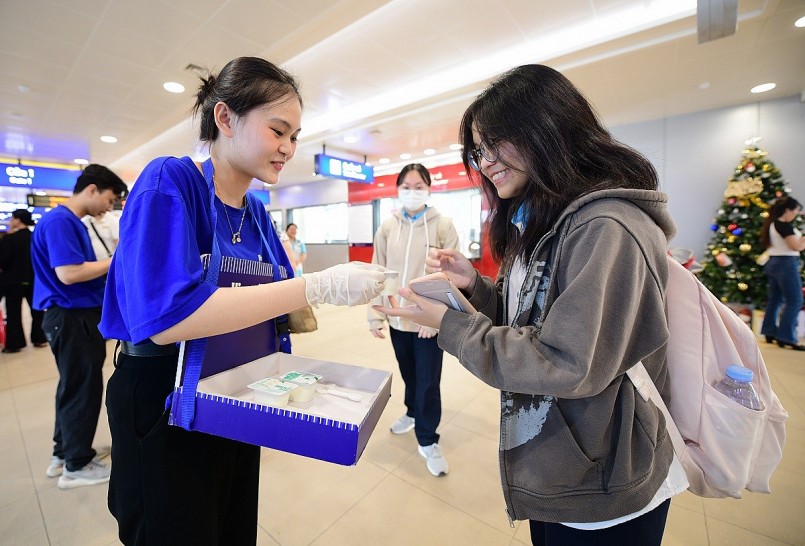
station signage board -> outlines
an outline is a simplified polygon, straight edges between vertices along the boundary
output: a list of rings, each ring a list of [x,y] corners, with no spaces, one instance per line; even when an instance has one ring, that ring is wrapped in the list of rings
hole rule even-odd
[[[317,175],[321,175],[334,178],[344,179],[352,182],[367,183],[369,184],[374,182],[374,174],[373,167],[364,163],[354,161],[321,154],[316,154],[314,162],[314,171]]]
[[[79,169],[63,169],[11,163],[0,163],[0,186],[33,189],[57,189],[73,192],[78,176],[82,173]]]

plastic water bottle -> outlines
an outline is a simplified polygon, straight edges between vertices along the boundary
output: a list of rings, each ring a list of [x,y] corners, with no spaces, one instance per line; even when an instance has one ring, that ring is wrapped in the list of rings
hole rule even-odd
[[[763,405],[752,383],[753,377],[753,371],[740,365],[731,365],[727,368],[725,377],[715,385],[715,389],[736,402],[750,409],[759,411],[764,409]]]

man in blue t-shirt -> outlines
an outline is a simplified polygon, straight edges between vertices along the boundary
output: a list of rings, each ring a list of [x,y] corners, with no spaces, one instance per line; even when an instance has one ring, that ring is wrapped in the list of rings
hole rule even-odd
[[[86,167],[78,178],[72,196],[64,203],[43,216],[32,235],[31,254],[35,277],[33,308],[44,311],[43,329],[55,358],[60,377],[56,393],[56,408],[53,455],[46,473],[49,477],[60,476],[58,486],[62,490],[109,481],[110,468],[98,460],[108,455],[108,449],[96,452],[92,447],[101,406],[103,387],[102,369],[106,356],[106,343],[98,330],[105,287],[104,278],[110,267],[111,257],[97,262],[87,229],[81,218],[109,210],[128,190],[126,184],[108,168],[94,163]]]

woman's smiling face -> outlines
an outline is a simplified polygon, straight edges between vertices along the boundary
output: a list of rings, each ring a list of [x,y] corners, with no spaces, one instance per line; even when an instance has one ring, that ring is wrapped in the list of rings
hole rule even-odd
[[[498,159],[491,162],[480,155],[480,165],[482,174],[492,182],[501,199],[508,199],[518,195],[524,190],[527,184],[527,177],[525,171],[525,161],[517,149],[509,141],[501,140],[493,144]],[[476,127],[472,126],[473,140],[476,145],[481,142],[482,138]]]

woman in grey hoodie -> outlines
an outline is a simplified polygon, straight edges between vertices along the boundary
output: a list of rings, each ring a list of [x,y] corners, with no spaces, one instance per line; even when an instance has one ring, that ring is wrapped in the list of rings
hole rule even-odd
[[[491,203],[489,229],[492,254],[502,262],[497,282],[481,277],[461,254],[448,250],[431,251],[428,269],[444,271],[477,309],[475,314],[462,313],[402,289],[401,295],[415,305],[380,309],[386,314],[440,329],[439,345],[483,381],[501,390],[500,468],[505,502],[510,520],[529,520],[533,544],[661,544],[670,498],[688,488],[684,471],[675,457],[659,410],[637,394],[625,371],[641,360],[668,404],[666,346],[669,334],[665,309],[667,239],[675,232],[653,165],[638,153],[615,140],[600,123],[586,99],[563,75],[544,65],[525,65],[509,71],[496,80],[470,105],[461,122],[460,136],[466,152],[464,164]]]

